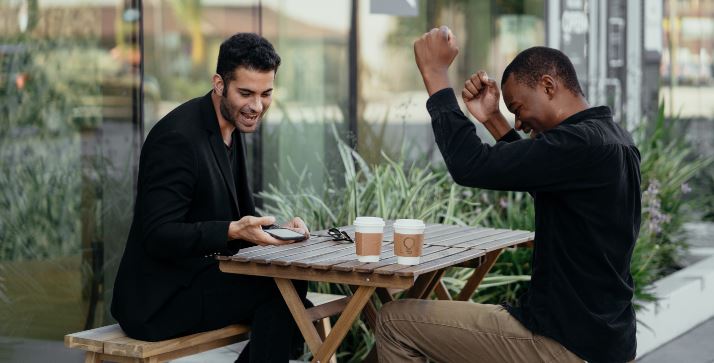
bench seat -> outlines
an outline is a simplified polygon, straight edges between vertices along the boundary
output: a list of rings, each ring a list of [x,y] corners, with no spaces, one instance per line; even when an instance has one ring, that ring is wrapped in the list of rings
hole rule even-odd
[[[236,324],[219,329],[157,342],[150,342],[133,339],[127,336],[118,324],[112,325],[66,335],[64,339],[65,347],[86,350],[85,363],[106,361],[119,362],[162,362],[195,354],[232,344],[246,339],[251,327],[247,325]],[[329,316],[339,313],[349,298],[339,295],[312,293],[308,293],[308,299],[315,305],[312,316],[323,329],[317,329],[322,332],[329,329]]]

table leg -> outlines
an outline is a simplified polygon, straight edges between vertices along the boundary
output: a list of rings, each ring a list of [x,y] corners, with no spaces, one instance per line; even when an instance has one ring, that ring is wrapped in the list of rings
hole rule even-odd
[[[279,289],[309,348],[313,355],[316,355],[323,342],[318,333],[313,323],[309,318],[302,301],[297,293],[291,280],[282,278],[274,278],[275,281]]]
[[[359,286],[337,321],[332,330],[332,331],[319,348],[313,359],[313,362],[327,362],[337,349],[354,322],[364,307],[369,301],[375,290],[374,286]]]
[[[376,306],[370,298],[365,306],[362,312],[362,320],[373,330],[375,329],[376,325],[377,316],[378,312]],[[352,286],[351,284],[350,288],[354,295],[358,289],[358,286]]]
[[[455,300],[464,301],[468,301],[471,297],[482,281],[483,279],[493,266],[497,260],[503,249],[499,249],[487,253],[485,260],[479,267],[475,269],[458,295]]]
[[[313,362],[328,362],[332,357],[354,322],[370,299],[375,290],[375,287],[369,286],[359,286],[352,297],[348,302],[330,333],[323,342],[320,337],[316,328],[311,321],[303,304],[297,293],[291,280],[282,278],[274,278],[278,287],[309,348],[313,355]]]
[[[435,287],[435,292],[439,300],[452,300],[452,298],[449,292],[444,283],[440,280],[436,286]]]
[[[417,279],[412,287],[408,290],[406,298],[427,299],[441,279],[445,272],[445,269],[443,269],[420,275]]]

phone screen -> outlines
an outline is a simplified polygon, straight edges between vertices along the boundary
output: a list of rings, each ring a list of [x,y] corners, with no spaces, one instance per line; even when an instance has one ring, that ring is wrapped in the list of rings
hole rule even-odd
[[[281,228],[276,228],[272,229],[265,230],[265,232],[278,239],[285,240],[302,240],[306,238],[304,235],[289,229]]]

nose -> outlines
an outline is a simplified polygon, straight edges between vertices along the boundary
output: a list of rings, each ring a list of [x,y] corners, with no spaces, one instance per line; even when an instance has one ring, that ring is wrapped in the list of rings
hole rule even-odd
[[[263,109],[263,104],[261,98],[262,97],[254,97],[251,101],[249,105],[250,108],[252,112],[257,113],[261,113]]]

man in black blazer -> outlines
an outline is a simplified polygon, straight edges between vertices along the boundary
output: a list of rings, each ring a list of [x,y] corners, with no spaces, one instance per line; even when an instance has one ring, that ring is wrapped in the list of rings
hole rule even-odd
[[[239,33],[224,41],[220,48],[216,73],[213,77],[213,88],[207,95],[185,102],[160,120],[148,135],[141,152],[137,194],[132,225],[115,283],[111,312],[127,334],[133,338],[154,341],[220,328],[235,323],[251,323],[251,342],[238,361],[264,362],[288,360],[293,336],[298,334],[289,311],[272,279],[221,273],[214,255],[229,255],[246,246],[289,243],[274,238],[264,232],[260,226],[275,224],[275,217],[257,217],[249,185],[241,134],[255,132],[271,102],[275,74],[281,59],[268,41],[256,34]],[[295,218],[285,226],[309,236],[308,228],[300,218]],[[304,283],[295,285],[304,300],[307,288]]]

